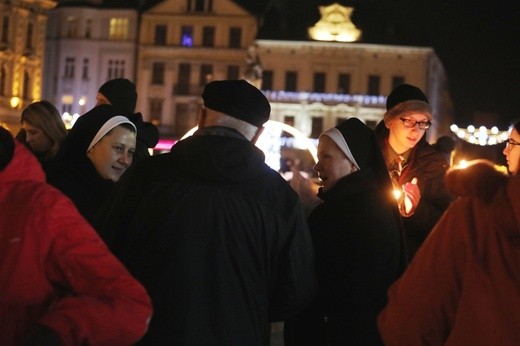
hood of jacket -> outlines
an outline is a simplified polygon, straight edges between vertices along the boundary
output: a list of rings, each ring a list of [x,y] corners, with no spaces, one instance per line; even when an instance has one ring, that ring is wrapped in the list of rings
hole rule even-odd
[[[18,181],[30,181],[45,182],[45,175],[41,166],[36,157],[22,144],[18,140],[14,139],[15,145],[15,151],[12,159],[6,167],[0,173],[0,182],[2,183]]]
[[[232,183],[247,181],[256,178],[271,169],[265,164],[265,157],[262,151],[255,146],[239,133],[231,129],[225,128],[219,128],[208,131],[197,132],[192,136],[185,139],[175,144],[171,151],[170,155],[173,155],[177,164],[177,169],[183,170],[188,174],[203,181],[223,183],[227,182]]]

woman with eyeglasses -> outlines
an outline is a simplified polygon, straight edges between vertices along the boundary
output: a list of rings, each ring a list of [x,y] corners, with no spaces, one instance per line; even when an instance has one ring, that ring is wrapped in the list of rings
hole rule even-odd
[[[377,125],[376,130],[381,150],[385,159],[388,170],[394,186],[394,191],[402,218],[408,255],[411,259],[451,201],[452,197],[444,187],[444,175],[448,168],[448,164],[441,154],[426,141],[425,132],[431,126],[432,116],[432,109],[426,96],[419,88],[408,84],[400,84],[388,96],[386,105],[387,111],[384,116],[384,120]]]
[[[506,143],[503,153],[506,157],[509,172],[513,175],[517,175],[520,170],[520,119],[511,126],[509,138]]]

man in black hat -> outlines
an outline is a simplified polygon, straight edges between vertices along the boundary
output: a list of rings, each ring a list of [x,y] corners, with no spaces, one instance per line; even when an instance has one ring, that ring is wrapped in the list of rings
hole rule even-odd
[[[452,197],[446,190],[444,186],[444,175],[449,167],[443,156],[426,141],[425,133],[433,121],[432,110],[427,97],[418,87],[408,84],[401,84],[392,91],[387,98],[386,106],[387,110],[382,121],[376,126],[376,132],[397,196],[400,210],[402,217],[408,255],[411,259],[451,201]]]
[[[259,90],[244,80],[211,81],[204,89],[197,131],[192,136],[177,143],[168,154],[156,155],[145,160],[121,180],[118,192],[106,205],[97,223],[98,229],[111,249],[148,290],[154,304],[154,316],[142,344],[158,345],[267,345],[269,341],[269,322],[283,320],[296,314],[309,303],[317,290],[313,264],[313,249],[302,208],[297,195],[280,175],[265,164],[263,154],[254,144],[270,114],[270,103]]]

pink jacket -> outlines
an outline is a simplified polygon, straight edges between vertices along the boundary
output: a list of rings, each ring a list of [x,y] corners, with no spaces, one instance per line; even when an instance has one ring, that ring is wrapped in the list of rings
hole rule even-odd
[[[65,345],[130,345],[140,339],[146,331],[151,314],[151,302],[145,290],[110,252],[92,228],[80,215],[71,201],[60,192],[46,183],[44,174],[35,157],[22,145],[17,142],[13,159],[0,175],[0,345],[19,345],[37,323],[47,326],[57,332]]]
[[[469,180],[476,184],[471,189],[475,193],[494,194],[489,200],[483,197],[463,197],[454,202],[440,220],[417,254],[404,274],[389,290],[389,303],[379,317],[379,328],[385,345],[518,345],[520,341],[520,176],[508,178],[494,177],[489,171],[483,173],[478,167],[451,181],[460,190]],[[494,178],[504,181],[495,185]],[[485,177],[484,181],[478,182],[478,177]]]

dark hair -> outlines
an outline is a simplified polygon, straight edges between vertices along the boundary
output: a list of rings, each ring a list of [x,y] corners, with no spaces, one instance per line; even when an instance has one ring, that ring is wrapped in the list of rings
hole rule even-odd
[[[515,119],[517,120],[514,120],[511,124],[510,128],[514,128],[516,130],[520,133],[520,119]]]
[[[0,171],[2,171],[9,163],[12,159],[14,152],[15,145],[11,133],[6,129],[0,126]]]

